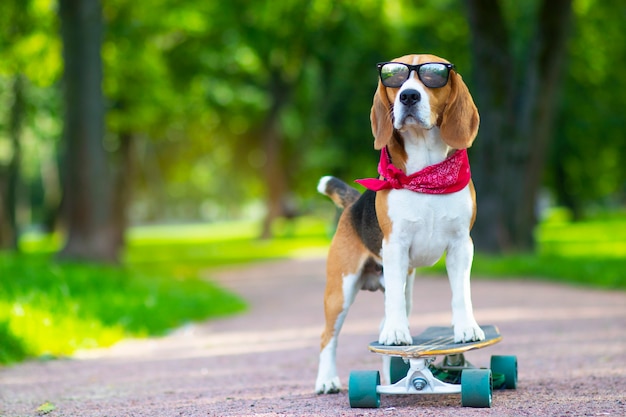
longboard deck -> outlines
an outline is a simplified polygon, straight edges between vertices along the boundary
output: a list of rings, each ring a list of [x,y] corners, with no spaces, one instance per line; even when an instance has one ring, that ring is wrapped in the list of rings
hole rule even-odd
[[[432,356],[458,354],[471,350],[485,347],[500,342],[502,338],[497,327],[493,325],[481,326],[485,334],[485,340],[476,342],[454,343],[454,333],[452,327],[430,327],[418,335],[413,337],[413,344],[405,346],[390,346],[381,344],[377,342],[370,343],[369,350],[376,353],[409,358],[416,358],[426,356]]]

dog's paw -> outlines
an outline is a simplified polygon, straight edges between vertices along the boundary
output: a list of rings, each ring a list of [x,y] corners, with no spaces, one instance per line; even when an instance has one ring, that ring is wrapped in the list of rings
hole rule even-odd
[[[481,341],[485,339],[485,335],[483,330],[475,323],[471,324],[459,325],[454,325],[454,339],[455,343],[471,342],[476,341]]]
[[[379,338],[379,343],[386,345],[411,345],[413,340],[409,330],[408,326],[391,326],[385,325],[380,333]]]
[[[315,390],[317,394],[324,394],[339,393],[341,389],[341,384],[340,380],[338,376],[337,376],[329,380],[323,380],[317,379]]]

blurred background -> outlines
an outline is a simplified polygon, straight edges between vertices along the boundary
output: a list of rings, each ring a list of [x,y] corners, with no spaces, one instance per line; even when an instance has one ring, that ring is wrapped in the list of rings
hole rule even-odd
[[[626,165],[620,160],[625,153],[626,63],[626,2],[583,0],[363,0],[358,2],[338,0],[227,1],[173,0],[136,1],[124,0],[3,0],[0,4],[0,249],[0,334],[28,355],[57,351],[29,348],[25,329],[26,305],[43,312],[30,333],[41,331],[37,323],[59,323],[49,308],[34,300],[44,292],[58,294],[58,311],[75,301],[75,311],[83,311],[76,294],[90,291],[89,276],[116,283],[110,288],[115,295],[138,275],[155,278],[146,268],[157,265],[165,279],[196,276],[200,268],[290,255],[327,247],[336,211],[315,189],[319,176],[331,174],[348,181],[376,174],[377,157],[370,128],[369,111],[377,82],[376,63],[410,53],[432,53],[452,61],[468,86],[481,113],[480,132],[469,154],[478,195],[478,219],[473,233],[479,273],[551,276],[606,287],[626,287],[623,269],[626,252]],[[129,327],[125,323],[146,318],[102,318],[106,305],[101,311],[83,312],[97,322]],[[162,288],[137,297],[146,311],[159,308]],[[82,270],[75,262],[119,264],[125,268]],[[207,311],[195,315],[183,312],[177,321],[162,323],[157,332],[189,318],[206,317]],[[154,333],[138,324],[140,334]],[[71,346],[85,346],[79,336]],[[127,274],[111,280],[107,274]],[[144,265],[141,273],[130,267]]]

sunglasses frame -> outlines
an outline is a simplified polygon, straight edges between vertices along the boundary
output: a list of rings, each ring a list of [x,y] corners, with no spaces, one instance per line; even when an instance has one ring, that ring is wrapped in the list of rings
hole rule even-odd
[[[428,62],[416,65],[407,64],[400,62],[390,61],[388,62],[382,62],[377,64],[377,68],[379,73],[379,77],[382,83],[385,87],[394,88],[399,88],[405,82],[410,78],[411,72],[415,71],[417,74],[419,79],[426,87],[431,88],[442,88],[448,83],[450,71],[455,69],[455,65],[453,64],[442,62]],[[429,86],[422,78],[420,71],[421,67],[434,64],[441,65],[447,68],[448,72],[446,78],[445,83],[439,86]],[[406,79],[398,85],[386,85],[384,78],[383,80],[382,71],[383,67],[388,64],[396,64],[406,66],[409,70]]]

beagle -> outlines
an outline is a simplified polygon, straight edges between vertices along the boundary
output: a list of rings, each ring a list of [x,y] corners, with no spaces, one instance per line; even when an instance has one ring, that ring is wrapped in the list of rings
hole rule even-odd
[[[343,211],[327,257],[327,278],[324,300],[325,328],[321,337],[321,348],[316,388],[317,393],[337,393],[341,387],[336,367],[337,339],[347,313],[359,290],[384,291],[385,316],[380,328],[379,342],[388,345],[406,345],[412,343],[408,319],[411,309],[415,267],[434,265],[446,252],[446,266],[452,293],[452,321],[456,343],[483,340],[485,335],[474,318],[470,292],[470,274],[474,249],[470,234],[476,213],[475,191],[471,181],[466,149],[471,146],[477,134],[479,123],[479,114],[466,85],[448,61],[433,55],[407,55],[385,63],[378,64],[379,80],[370,115],[375,149],[380,150],[379,178],[356,181],[370,188],[362,194],[336,177],[323,177],[319,182],[318,191],[329,196]]]

